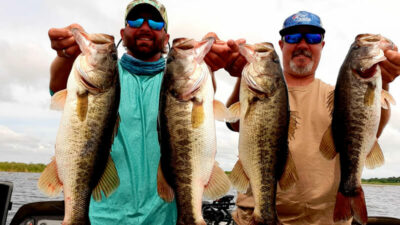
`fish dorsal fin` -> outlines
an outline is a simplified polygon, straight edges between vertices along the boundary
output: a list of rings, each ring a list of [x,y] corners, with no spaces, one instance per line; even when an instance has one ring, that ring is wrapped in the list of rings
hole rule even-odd
[[[240,160],[239,159],[236,163],[229,176],[229,178],[233,186],[240,192],[245,193],[249,186],[249,179],[244,170]]]
[[[294,111],[290,111],[290,116],[288,132],[288,136],[289,140],[294,138],[294,135],[296,130],[298,126],[298,121],[299,119],[298,112]]]
[[[389,109],[389,103],[393,105],[397,104],[396,103],[394,99],[389,92],[383,89],[382,88],[381,99],[381,104],[382,108],[387,109]]]
[[[327,102],[327,106],[329,113],[329,114],[332,118],[334,106],[334,96],[335,90],[333,90],[328,93]]]
[[[335,148],[332,133],[332,131],[331,124],[327,129],[323,135],[320,145],[319,149],[323,156],[327,159],[333,159],[336,155],[337,153]]]
[[[211,199],[217,199],[225,195],[230,189],[231,185],[230,181],[228,177],[223,170],[219,167],[217,162],[215,162],[208,184],[205,187],[204,192],[204,196]]]
[[[51,162],[50,162],[41,174],[41,175],[38,181],[38,188],[43,192],[49,196],[56,196],[61,192],[62,188],[63,185],[58,176],[57,167],[57,166],[55,158],[54,156]]]
[[[160,197],[167,202],[172,202],[174,198],[174,192],[170,185],[167,182],[163,174],[161,167],[161,163],[159,163],[157,174],[157,190]]]
[[[298,179],[298,176],[295,164],[290,151],[288,151],[287,158],[284,170],[281,177],[279,181],[279,185],[282,190],[287,190],[295,184]]]
[[[102,198],[101,191],[103,192],[106,197],[109,197],[118,187],[120,183],[119,177],[114,163],[111,157],[112,156],[109,156],[105,169],[97,185],[93,190],[92,195],[94,200],[99,202]]]
[[[215,40],[216,39],[212,37],[208,37],[201,41],[196,44],[195,49],[195,58],[198,63],[201,63],[206,55],[210,50]]]
[[[228,108],[230,113],[230,117],[229,120],[226,121],[232,123],[237,122],[240,118],[240,102],[237,102],[233,104]]]
[[[67,89],[64,89],[57,92],[53,95],[51,99],[51,103],[50,108],[54,110],[58,110],[62,111],[64,108],[65,103],[66,101],[67,93]]]
[[[366,160],[365,165],[368,169],[373,169],[382,166],[384,163],[384,156],[379,144],[378,143],[376,140],[371,150],[367,156]]]

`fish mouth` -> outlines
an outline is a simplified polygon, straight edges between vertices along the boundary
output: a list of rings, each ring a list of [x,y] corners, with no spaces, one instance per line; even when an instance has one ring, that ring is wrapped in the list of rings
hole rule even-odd
[[[202,67],[202,71],[200,76],[188,91],[185,92],[180,95],[179,98],[184,101],[190,100],[192,98],[193,94],[197,92],[201,87],[203,83],[207,80],[208,74],[205,70],[206,69]],[[198,65],[199,64],[195,64],[195,67],[193,71],[188,75],[183,76],[185,77],[189,77],[196,72]]]

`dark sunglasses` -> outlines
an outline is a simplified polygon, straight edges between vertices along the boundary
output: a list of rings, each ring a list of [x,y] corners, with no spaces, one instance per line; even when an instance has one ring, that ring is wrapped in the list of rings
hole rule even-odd
[[[283,38],[286,43],[294,44],[298,43],[304,38],[307,44],[316,44],[321,43],[323,39],[323,35],[322,34],[314,33],[296,33],[292,34],[284,35]]]
[[[129,26],[134,28],[138,28],[142,26],[145,20],[146,21],[147,21],[150,28],[154,30],[160,30],[164,27],[165,23],[163,22],[153,21],[155,20],[149,19],[139,18],[135,20],[128,20],[126,21]]]

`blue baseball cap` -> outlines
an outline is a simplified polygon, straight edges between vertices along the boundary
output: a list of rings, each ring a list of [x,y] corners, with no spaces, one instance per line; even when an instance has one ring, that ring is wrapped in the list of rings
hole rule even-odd
[[[325,29],[322,27],[322,23],[320,17],[312,13],[305,11],[300,11],[288,17],[284,22],[283,27],[279,32],[281,36],[286,35],[300,26],[304,26],[308,27],[317,32],[323,34],[325,33]]]

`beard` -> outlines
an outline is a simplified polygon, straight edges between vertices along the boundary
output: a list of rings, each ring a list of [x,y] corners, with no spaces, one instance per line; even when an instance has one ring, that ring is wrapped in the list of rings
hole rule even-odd
[[[292,71],[294,71],[296,74],[301,75],[306,75],[310,73],[313,67],[314,63],[315,62],[311,62],[304,66],[298,66],[292,61],[294,60],[290,60],[289,65]]]
[[[154,40],[152,45],[144,44],[140,44],[135,40],[132,41],[127,44],[126,47],[130,52],[132,52],[135,57],[139,59],[144,60],[151,58],[157,54],[162,53],[164,52],[165,46],[163,46],[164,40],[165,38],[158,39]]]
[[[293,58],[299,55],[303,55],[310,58],[311,60],[312,56],[312,53],[309,51],[303,49],[299,49],[292,53],[292,58],[289,63],[289,65],[292,71],[299,75],[306,75],[310,73],[313,67],[314,63],[313,61],[312,61],[306,65],[302,66],[298,66],[294,63]]]

